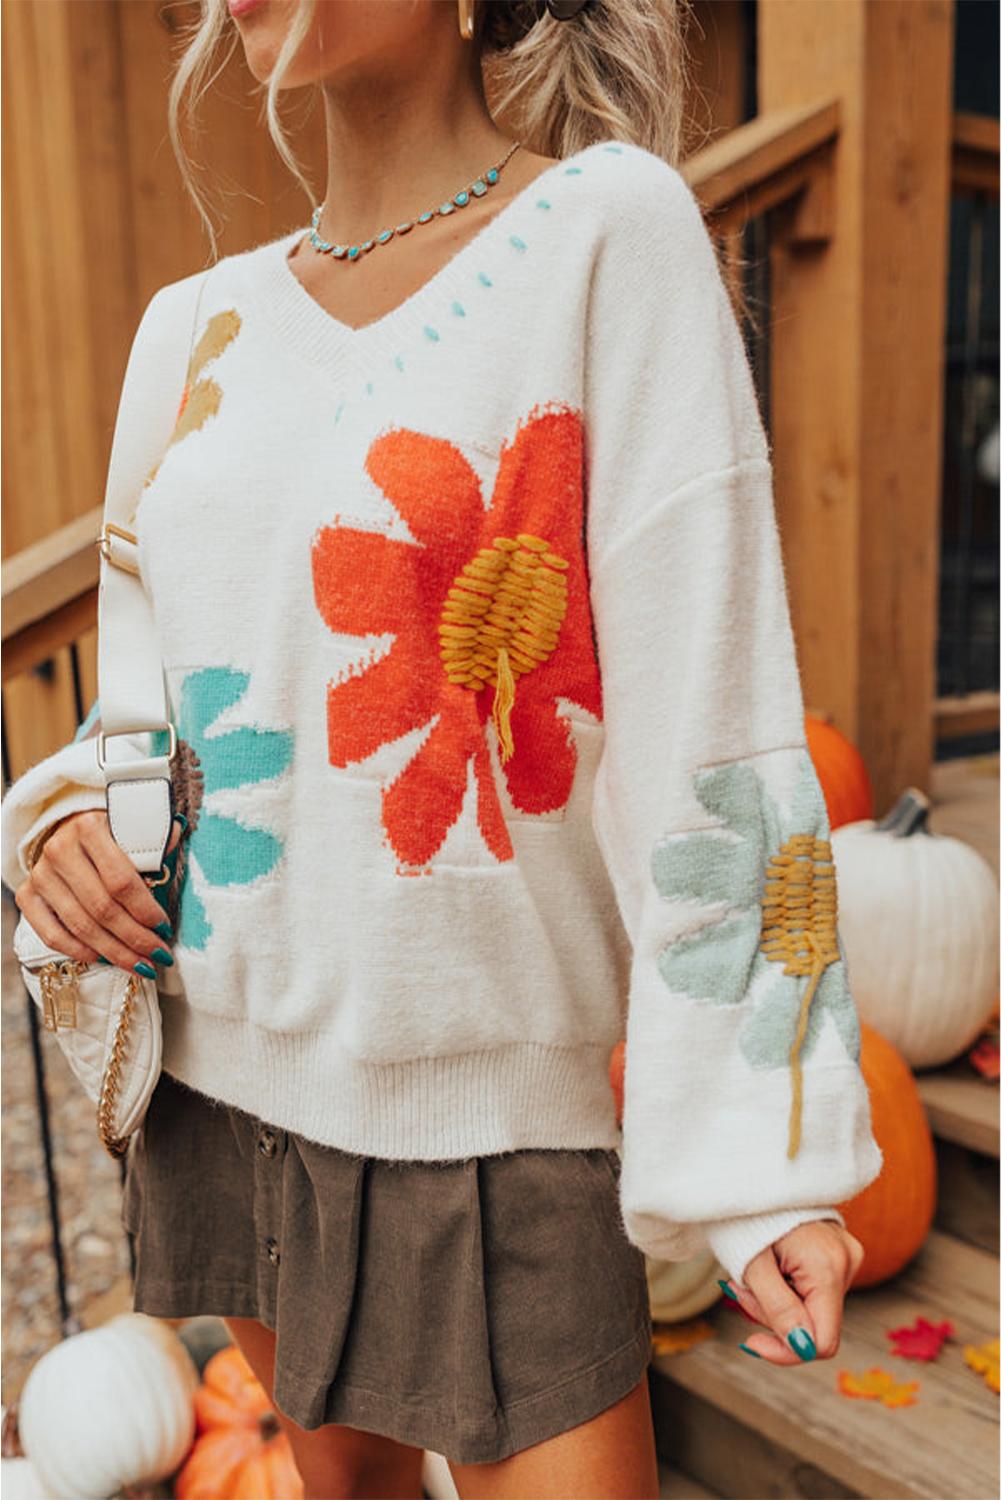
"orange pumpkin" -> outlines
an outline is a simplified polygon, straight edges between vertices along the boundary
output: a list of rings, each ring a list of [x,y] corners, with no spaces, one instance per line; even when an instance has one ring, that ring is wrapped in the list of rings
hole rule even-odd
[[[897,1049],[874,1029],[862,1021],[860,1066],[869,1091],[873,1134],[885,1157],[880,1175],[855,1198],[839,1205],[849,1231],[858,1238],[867,1253],[852,1287],[872,1286],[885,1281],[904,1267],[923,1245],[933,1221],[937,1196],[937,1164],[932,1134],[912,1070]]]
[[[286,1432],[282,1431],[268,1397],[239,1348],[234,1345],[218,1351],[206,1364],[201,1383],[195,1394],[196,1436],[191,1452],[174,1480],[175,1500],[302,1500],[304,1489]]]
[[[833,725],[814,715],[806,714],[805,729],[808,748],[823,792],[832,830],[847,823],[874,817],[874,800],[872,787],[862,755],[846,736]]]

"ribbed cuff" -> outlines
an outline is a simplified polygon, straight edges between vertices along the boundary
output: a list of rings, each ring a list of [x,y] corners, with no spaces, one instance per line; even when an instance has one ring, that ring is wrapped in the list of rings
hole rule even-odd
[[[730,1281],[742,1286],[745,1269],[755,1256],[800,1224],[818,1220],[833,1220],[844,1226],[846,1221],[837,1209],[829,1207],[804,1208],[781,1210],[714,1221],[705,1225],[706,1236],[713,1253],[727,1271]]]

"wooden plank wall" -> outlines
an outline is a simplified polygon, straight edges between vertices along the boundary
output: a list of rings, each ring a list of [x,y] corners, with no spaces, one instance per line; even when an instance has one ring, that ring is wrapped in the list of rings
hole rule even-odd
[[[3,296],[2,411],[3,556],[8,556],[101,502],[118,398],[130,344],[145,304],[159,286],[210,263],[210,241],[181,180],[167,131],[167,97],[171,73],[199,7],[190,0],[3,0],[2,146],[6,212],[2,217]],[[260,104],[262,89],[246,68],[238,44],[199,110],[200,135],[189,143],[211,194],[220,256],[307,223],[311,206],[271,145]],[[76,723],[69,651],[54,656],[48,672],[13,681],[3,692],[4,724],[10,767],[14,776],[72,735]],[[317,106],[306,119],[304,91],[293,91],[282,107],[309,180],[322,191],[323,114]],[[95,695],[95,630],[81,642],[81,683],[85,709]]]
[[[909,783],[929,789],[933,749],[933,713],[943,406],[943,356],[951,156],[953,0],[759,0],[759,109],[766,111],[836,95],[841,100],[841,125],[833,181],[833,234],[826,244],[776,244],[772,260],[772,430],[776,462],[776,492],[807,702],[824,709],[860,748],[872,777],[879,817]]]

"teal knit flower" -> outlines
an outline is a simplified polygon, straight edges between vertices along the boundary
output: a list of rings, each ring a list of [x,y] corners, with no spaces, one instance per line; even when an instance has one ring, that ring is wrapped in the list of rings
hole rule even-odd
[[[209,732],[216,720],[246,693],[250,674],[227,668],[208,667],[189,672],[183,680],[176,726],[179,744],[198,769],[193,773],[200,782],[199,804],[215,791],[274,779],[291,763],[294,737],[289,731],[261,729],[245,725]],[[247,885],[271,871],[283,854],[283,842],[267,829],[248,825],[234,817],[208,811],[189,802],[183,809],[192,825],[186,848],[202,884],[213,886]],[[186,860],[180,886],[177,944],[204,950],[212,930],[202,899],[195,886]],[[151,736],[151,753],[164,754],[168,747],[167,731],[158,731]]]
[[[705,924],[668,945],[658,956],[658,968],[671,992],[725,1006],[750,999],[750,1008],[740,1033],[740,1048],[752,1066],[764,1069],[792,1065],[794,1094],[789,1156],[798,1150],[800,1062],[812,1053],[828,1013],[832,1017],[849,1058],[859,1061],[860,1030],[837,932],[835,873],[829,846],[830,827],[824,798],[811,757],[805,747],[801,751],[795,789],[788,811],[777,803],[750,760],[699,769],[694,784],[701,804],[723,827],[667,835],[656,841],[651,858],[653,880],[663,898],[695,899],[718,908]]]

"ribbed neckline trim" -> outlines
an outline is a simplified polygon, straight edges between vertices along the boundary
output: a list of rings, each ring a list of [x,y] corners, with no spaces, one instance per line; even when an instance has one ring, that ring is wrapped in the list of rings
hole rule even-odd
[[[569,169],[576,170],[582,158],[612,142],[598,141],[544,169],[491,216],[480,229],[411,294],[382,317],[354,328],[327,312],[304,287],[286,258],[294,243],[308,233],[309,226],[298,227],[248,253],[247,269],[261,308],[274,330],[308,361],[338,376],[356,359],[366,362],[371,354],[397,354],[414,334],[421,335],[429,322],[433,324],[436,308],[458,295],[466,268],[488,258],[497,239],[515,237],[543,185]]]

